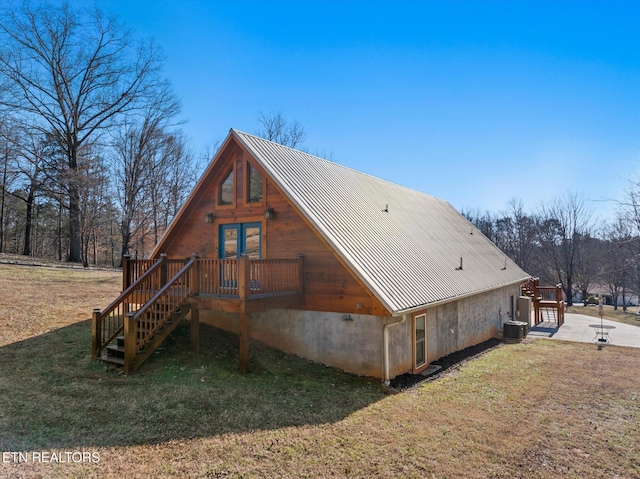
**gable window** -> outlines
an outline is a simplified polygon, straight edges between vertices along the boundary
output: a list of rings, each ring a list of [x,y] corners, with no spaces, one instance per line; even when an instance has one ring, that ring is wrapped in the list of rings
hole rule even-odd
[[[263,201],[263,178],[261,174],[249,163],[247,163],[247,203],[259,203]]]
[[[415,352],[414,359],[414,368],[418,369],[426,364],[426,314],[422,314],[414,317],[414,348]]]
[[[233,204],[234,192],[234,187],[233,189],[234,181],[234,172],[232,168],[221,183],[219,189],[219,205],[229,205]]]

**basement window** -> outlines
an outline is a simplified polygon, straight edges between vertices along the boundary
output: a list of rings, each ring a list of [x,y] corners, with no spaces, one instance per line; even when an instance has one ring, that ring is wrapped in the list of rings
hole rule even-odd
[[[418,369],[426,364],[426,314],[422,314],[415,317],[414,322],[414,346],[415,351],[414,360],[415,361],[414,368]]]
[[[233,168],[227,175],[220,185],[219,190],[219,205],[229,205],[233,204],[233,185],[234,181]]]
[[[247,163],[247,203],[261,203],[263,200],[263,178],[261,174],[249,163]]]

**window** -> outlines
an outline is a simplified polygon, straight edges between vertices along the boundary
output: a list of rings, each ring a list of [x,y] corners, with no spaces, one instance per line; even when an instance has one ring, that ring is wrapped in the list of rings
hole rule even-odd
[[[233,200],[234,196],[233,192],[234,190],[233,186],[234,180],[233,168],[227,175],[220,185],[219,190],[219,205],[229,205],[233,204]]]
[[[415,369],[418,369],[426,364],[426,314],[422,314],[415,317],[414,322],[415,358],[414,356],[415,364]]]
[[[263,201],[263,177],[256,169],[252,167],[250,163],[247,163],[247,203],[259,203]]]
[[[244,253],[248,255],[252,259],[260,259],[261,255],[261,225],[257,224],[251,224],[247,225],[243,225],[243,230],[244,236],[243,241]]]

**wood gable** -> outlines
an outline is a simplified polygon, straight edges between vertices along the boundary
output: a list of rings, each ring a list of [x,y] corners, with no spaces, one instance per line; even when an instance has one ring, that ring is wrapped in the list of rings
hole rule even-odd
[[[156,257],[165,252],[169,258],[186,258],[197,252],[200,258],[219,258],[221,226],[242,223],[256,223],[261,225],[261,257],[267,259],[295,258],[298,254],[304,256],[304,302],[301,309],[321,311],[388,316],[392,315],[351,270],[288,197],[255,160],[250,153],[230,135],[186,202],[153,252],[152,257]],[[262,199],[249,201],[249,168],[255,169],[262,178]],[[222,184],[230,173],[233,177],[232,202],[221,201]],[[266,208],[272,208],[274,217],[270,219],[265,218]]]

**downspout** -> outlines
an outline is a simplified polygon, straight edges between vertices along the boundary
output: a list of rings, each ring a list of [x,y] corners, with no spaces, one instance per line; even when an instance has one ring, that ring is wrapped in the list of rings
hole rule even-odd
[[[406,313],[399,322],[398,321],[391,323],[385,324],[383,328],[383,378],[384,384],[388,386],[390,384],[389,373],[389,329],[392,327],[403,324],[406,320],[408,315]]]

